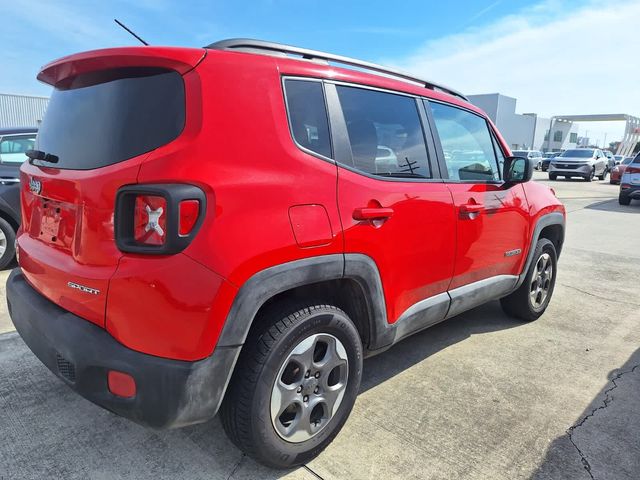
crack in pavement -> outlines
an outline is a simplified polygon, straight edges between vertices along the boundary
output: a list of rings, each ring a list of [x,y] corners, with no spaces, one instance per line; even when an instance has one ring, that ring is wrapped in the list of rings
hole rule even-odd
[[[243,453],[238,461],[228,476],[226,480],[230,480],[235,474],[239,468],[246,456],[247,455]]]
[[[616,303],[629,305],[637,307],[640,307],[640,304],[631,302],[628,302],[616,299],[609,298],[601,295],[595,294],[591,292],[575,287],[571,285],[563,284],[561,283],[560,285],[567,288],[570,288],[585,294],[601,299]]]
[[[591,470],[591,465],[587,459],[586,456],[578,446],[572,436],[575,430],[579,428],[590,418],[594,416],[596,412],[607,408],[613,401],[613,398],[608,395],[619,386],[618,385],[615,380],[619,380],[622,376],[633,372],[638,368],[640,368],[640,364],[634,366],[630,369],[619,373],[610,380],[613,386],[604,391],[605,398],[604,399],[603,404],[595,408],[578,423],[565,431],[570,441],[580,456],[582,465],[589,475],[591,479],[596,480]]]
[[[323,477],[322,477],[314,471],[307,465],[303,465],[303,468],[318,479],[320,480],[324,480]]]

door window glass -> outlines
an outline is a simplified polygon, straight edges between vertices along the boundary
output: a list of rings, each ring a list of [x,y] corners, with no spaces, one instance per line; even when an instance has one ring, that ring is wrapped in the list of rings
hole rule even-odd
[[[434,102],[430,102],[436,127],[441,143],[448,172],[449,179],[464,181],[496,181],[500,179],[499,170],[493,143],[486,121],[481,117],[462,109]]]
[[[346,86],[337,86],[337,90],[346,123],[353,159],[352,167],[363,172],[378,176],[404,178],[430,178],[431,175],[423,132],[415,99],[411,97]]]

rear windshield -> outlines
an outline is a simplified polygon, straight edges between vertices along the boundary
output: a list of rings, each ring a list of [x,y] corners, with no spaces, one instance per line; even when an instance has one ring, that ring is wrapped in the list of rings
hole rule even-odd
[[[69,85],[54,89],[44,118],[38,134],[36,149],[57,156],[60,160],[55,164],[37,161],[33,163],[67,169],[88,170],[113,164],[146,153],[175,139],[183,130],[185,119],[185,97],[182,77],[175,71],[153,68],[124,68],[113,71],[94,73],[76,77]]]
[[[573,150],[568,150],[564,152],[559,156],[563,157],[567,157],[586,158],[590,158],[594,155],[594,151],[589,149],[575,149]]]

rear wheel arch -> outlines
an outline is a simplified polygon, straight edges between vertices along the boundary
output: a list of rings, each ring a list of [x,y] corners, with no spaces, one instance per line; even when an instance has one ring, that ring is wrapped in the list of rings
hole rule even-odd
[[[381,280],[376,264],[370,257],[362,254],[333,254],[299,260],[268,268],[255,274],[240,288],[227,317],[217,345],[223,347],[243,345],[251,331],[264,316],[265,311],[279,305],[294,303],[323,303],[333,305],[345,311],[355,323],[365,349],[376,350],[393,342],[393,332],[388,328],[385,303]]]

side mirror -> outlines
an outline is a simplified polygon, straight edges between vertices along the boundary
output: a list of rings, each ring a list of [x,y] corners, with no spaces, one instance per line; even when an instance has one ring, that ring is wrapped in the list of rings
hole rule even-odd
[[[507,157],[504,162],[503,177],[504,182],[509,184],[522,183],[532,180],[533,175],[533,168],[534,166],[532,161],[523,157]]]

